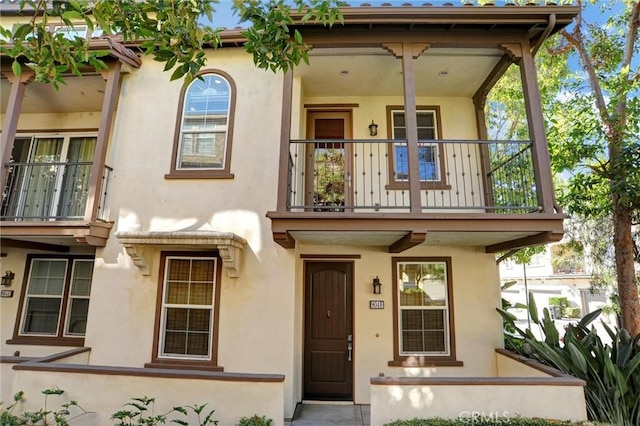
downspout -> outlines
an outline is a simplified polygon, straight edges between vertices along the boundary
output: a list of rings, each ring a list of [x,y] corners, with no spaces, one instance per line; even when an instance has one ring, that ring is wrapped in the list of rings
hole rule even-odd
[[[532,56],[534,57],[555,26],[557,20],[555,12],[549,16],[549,20],[547,25],[541,36],[533,47],[531,51]]]

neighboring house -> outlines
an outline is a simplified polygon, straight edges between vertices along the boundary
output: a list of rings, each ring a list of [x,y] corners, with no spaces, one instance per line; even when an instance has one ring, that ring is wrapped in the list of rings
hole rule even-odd
[[[345,24],[328,29],[315,25],[296,25],[311,47],[309,63],[283,75],[256,69],[237,29],[222,33],[224,47],[208,51],[208,65],[194,83],[170,82],[162,64],[135,54],[137,47],[98,37],[90,42],[98,49],[109,49],[109,70],[100,75],[69,76],[59,91],[33,81],[27,68],[16,78],[3,60],[1,85],[3,162],[2,269],[16,274],[1,301],[1,400],[8,401],[15,390],[27,391],[27,408],[39,408],[41,389],[57,386],[92,413],[83,422],[101,425],[131,397],[154,396],[157,413],[178,404],[209,403],[223,424],[234,424],[242,415],[265,414],[280,425],[302,400],[344,401],[371,405],[371,424],[378,425],[397,418],[440,416],[455,417],[473,412],[558,418],[586,418],[582,381],[531,367],[503,351],[501,319],[494,310],[500,303],[500,282],[494,253],[562,238],[564,216],[555,204],[533,55],[545,38],[569,24],[580,9],[568,6],[489,7],[361,7],[344,8]],[[484,114],[485,96],[509,66],[520,66],[531,141],[487,141]],[[2,25],[24,19],[3,5]]]
[[[581,247],[572,244],[559,242],[559,243],[547,245],[544,252],[532,256],[531,261],[524,265],[516,263],[513,259],[507,259],[500,263],[500,275],[502,284],[516,282],[501,292],[504,298],[513,303],[527,304],[527,294],[533,294],[540,316],[544,308],[548,309],[552,318],[565,320],[557,323],[560,329],[568,321],[572,321],[596,310],[610,305],[609,294],[605,292],[595,293],[591,292],[591,270],[583,255]],[[514,309],[510,311],[516,315],[521,322],[526,322],[527,316],[527,309]],[[600,319],[615,323],[615,316],[607,313],[601,315]],[[565,298],[568,309],[557,309],[558,301],[564,303]]]

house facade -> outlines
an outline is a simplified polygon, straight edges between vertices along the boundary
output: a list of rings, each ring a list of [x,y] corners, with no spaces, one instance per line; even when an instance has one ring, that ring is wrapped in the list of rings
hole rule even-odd
[[[314,25],[297,25],[310,47],[310,63],[283,74],[256,69],[237,29],[223,32],[223,47],[207,51],[208,64],[191,84],[170,81],[161,64],[136,54],[136,45],[100,37],[90,40],[96,49],[109,50],[109,71],[69,79],[59,92],[35,81],[26,67],[19,78],[3,62],[2,95],[3,202],[2,207],[2,270],[15,274],[1,301],[1,401],[21,389],[31,396],[23,406],[37,410],[41,390],[58,386],[90,412],[82,421],[100,426],[131,397],[154,396],[158,413],[175,405],[209,403],[222,424],[235,424],[240,417],[263,413],[279,424],[292,417],[298,402],[319,400],[371,404],[371,425],[402,418],[438,416],[455,417],[470,413],[586,419],[582,381],[527,363],[502,349],[502,323],[494,308],[500,305],[500,281],[494,253],[562,238],[564,215],[555,203],[533,56],[545,38],[569,24],[579,9],[568,6],[489,7],[361,7],[344,8],[344,24],[328,29]],[[529,125],[529,141],[488,141],[484,117],[485,97],[509,66],[519,66]],[[4,27],[25,17],[4,13],[1,19]]]

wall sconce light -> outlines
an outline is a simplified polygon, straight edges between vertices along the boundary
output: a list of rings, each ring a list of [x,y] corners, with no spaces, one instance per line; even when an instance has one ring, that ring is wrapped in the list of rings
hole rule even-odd
[[[380,280],[377,275],[373,280],[373,284],[372,282],[373,288],[373,294],[381,294],[381,284]]]
[[[4,286],[11,286],[12,282],[15,277],[15,273],[9,270],[5,271],[5,275],[1,277],[1,285]]]
[[[368,127],[370,136],[376,136],[377,134],[378,125],[372,120],[371,124]]]

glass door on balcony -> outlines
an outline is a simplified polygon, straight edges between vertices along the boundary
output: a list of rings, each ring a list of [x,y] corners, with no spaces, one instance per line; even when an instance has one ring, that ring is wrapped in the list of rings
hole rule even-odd
[[[46,220],[78,220],[83,219],[88,189],[88,184],[96,141],[96,137],[70,136],[37,137],[16,137],[12,153],[13,161],[7,187],[7,192],[2,214],[4,219],[33,221]]]
[[[309,111],[307,117],[307,138],[316,140],[315,143],[307,145],[305,172],[305,205],[314,207],[314,211],[344,211],[344,206],[353,206],[351,186],[351,147],[345,140],[351,139],[351,111]],[[328,140],[323,143],[319,140]]]

